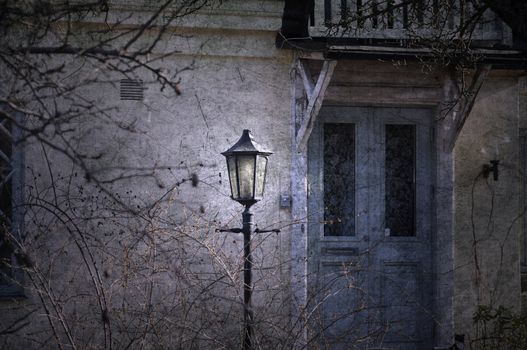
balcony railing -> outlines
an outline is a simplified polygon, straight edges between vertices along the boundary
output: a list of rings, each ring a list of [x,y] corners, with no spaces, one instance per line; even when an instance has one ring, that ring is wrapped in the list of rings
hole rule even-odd
[[[509,27],[502,22],[493,12],[476,7],[469,0],[361,0],[315,0],[315,9],[311,16],[310,27],[310,36],[315,37],[335,37],[361,39],[407,40],[432,39],[441,39],[452,40],[459,39],[461,33],[466,40],[468,38],[485,46],[504,45],[509,47],[512,43],[512,35]]]

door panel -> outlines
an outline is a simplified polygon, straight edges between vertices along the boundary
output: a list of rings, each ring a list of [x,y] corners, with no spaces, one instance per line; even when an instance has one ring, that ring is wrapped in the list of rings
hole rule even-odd
[[[320,311],[317,315],[320,319],[319,323],[322,327],[321,339],[323,344],[327,345],[331,349],[349,348],[345,344],[359,344],[364,343],[362,336],[365,332],[366,318],[367,316],[365,307],[367,295],[360,287],[364,280],[365,276],[363,272],[355,262],[351,261],[345,261],[339,262],[326,260],[321,262],[319,282],[324,289],[323,292],[326,296],[320,306]]]
[[[432,159],[431,146],[431,113],[428,109],[355,107],[323,107],[310,139],[308,153],[308,290],[310,307],[314,310],[312,336],[318,340],[317,346],[334,349],[362,349],[373,348],[400,349],[416,349],[430,347],[432,343],[431,290],[431,204],[430,200]]]
[[[308,151],[308,197],[309,213],[308,228],[310,239],[308,239],[308,283],[310,304],[314,310],[312,336],[318,338],[317,346],[330,349],[361,349],[365,343],[368,330],[368,298],[369,288],[364,288],[369,282],[369,275],[364,273],[369,265],[368,244],[368,223],[366,214],[369,198],[364,186],[358,184],[364,184],[368,176],[370,158],[366,148],[357,146],[367,143],[368,109],[362,109],[347,119],[340,118],[339,113],[326,115],[324,124],[319,125],[313,130]],[[345,170],[354,171],[353,181],[346,181],[329,189],[323,187],[333,180],[338,181],[339,172]],[[348,197],[350,202],[343,204],[348,210],[338,209],[332,213],[333,206],[339,202],[327,197],[332,195],[332,188],[341,202]],[[349,164],[341,168],[337,162],[343,159],[353,165],[351,169],[345,169]],[[328,159],[330,149],[336,149],[337,157]],[[330,171],[333,167],[338,173],[324,177],[324,171]],[[336,128],[338,136],[329,140],[325,140]],[[353,221],[353,231],[346,231],[346,223]],[[347,140],[353,145],[346,145],[339,144]],[[352,219],[340,216],[354,214]],[[324,226],[337,226],[328,230]],[[352,203],[353,209],[348,208]]]
[[[393,343],[407,343],[404,348],[408,349],[419,346],[420,341],[419,320],[415,317],[416,313],[415,310],[420,309],[420,301],[422,297],[420,294],[422,282],[420,276],[421,266],[417,263],[394,261],[396,262],[383,262],[383,269],[381,290],[382,304],[385,305],[383,321],[389,328],[384,342],[388,344]],[[411,343],[414,347],[409,347]]]

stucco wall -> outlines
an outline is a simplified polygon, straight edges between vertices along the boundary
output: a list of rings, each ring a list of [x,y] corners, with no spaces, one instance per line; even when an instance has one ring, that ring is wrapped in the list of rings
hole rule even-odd
[[[454,331],[458,334],[465,334],[470,337],[467,341],[477,339],[472,319],[478,305],[505,306],[516,312],[520,311],[519,240],[519,231],[521,227],[521,213],[520,202],[521,174],[518,167],[519,136],[518,131],[519,119],[517,78],[497,72],[485,82],[477,98],[476,103],[462,131],[455,148],[454,207],[455,213],[454,246],[454,274],[455,278],[454,299]],[[484,164],[488,164],[490,160],[499,160],[499,181],[493,181],[493,173],[487,179],[482,172]]]
[[[289,73],[292,53],[274,48],[275,34],[280,24],[282,3],[275,0],[227,3],[219,13],[207,10],[178,22],[149,58],[153,59],[167,51],[178,51],[153,64],[171,73],[188,68],[178,73],[180,96],[168,89],[161,91],[149,72],[140,69],[128,76],[145,82],[144,101],[119,101],[119,81],[123,76],[106,73],[104,64],[82,65],[72,57],[58,57],[71,62],[69,82],[102,81],[85,87],[82,97],[96,102],[96,108],[111,108],[108,117],[80,119],[69,124],[78,150],[95,156],[82,166],[34,140],[26,145],[28,200],[64,209],[71,215],[65,220],[33,207],[27,217],[27,249],[42,279],[26,280],[26,300],[1,304],[0,308],[15,318],[29,310],[38,310],[22,335],[5,340],[9,348],[46,344],[50,323],[41,302],[48,306],[59,337],[65,341],[71,336],[79,348],[102,348],[104,341],[103,329],[109,318],[115,347],[124,348],[131,337],[122,330],[133,325],[141,329],[152,320],[163,314],[174,324],[188,323],[190,328],[211,321],[218,312],[225,317],[215,330],[193,330],[176,327],[166,329],[154,338],[143,338],[145,348],[190,348],[181,335],[189,331],[195,334],[195,343],[205,347],[211,333],[213,343],[223,338],[228,349],[238,346],[241,337],[243,242],[242,234],[215,232],[220,228],[241,226],[242,206],[231,200],[225,158],[220,154],[236,142],[244,129],[251,129],[256,140],[274,152],[269,161],[265,198],[253,207],[258,228],[280,228],[282,232],[254,235],[253,246],[256,322],[273,323],[272,333],[287,328],[288,308],[284,306],[289,278],[289,211],[279,207],[279,196],[290,192],[290,106]],[[134,211],[122,211],[112,204],[111,196],[129,205]],[[96,175],[98,180],[117,178],[104,185],[108,192],[98,190],[94,184]],[[130,21],[145,18],[144,9],[137,9]],[[98,29],[95,18],[93,23],[80,24],[78,29]],[[50,127],[49,138],[57,142],[60,132]],[[101,312],[101,290],[103,290],[108,311]],[[182,313],[186,302],[194,311]],[[147,38],[155,38],[156,30],[146,33]],[[215,282],[207,276],[221,276]],[[269,327],[259,327],[267,334]]]

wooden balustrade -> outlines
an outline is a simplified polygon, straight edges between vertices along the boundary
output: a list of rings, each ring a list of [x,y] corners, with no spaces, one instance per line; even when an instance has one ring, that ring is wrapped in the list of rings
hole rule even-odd
[[[487,45],[512,45],[512,35],[510,30],[493,12],[474,6],[472,2],[467,0],[320,0],[315,0],[315,7],[311,16],[310,27],[310,36],[315,37],[335,37],[365,39],[378,39],[411,40],[440,38],[455,40],[462,37],[483,43]]]

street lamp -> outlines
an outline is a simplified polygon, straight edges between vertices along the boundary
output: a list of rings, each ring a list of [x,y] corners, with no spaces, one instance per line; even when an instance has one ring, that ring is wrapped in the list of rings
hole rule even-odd
[[[231,191],[231,198],[245,206],[245,210],[242,214],[242,229],[230,229],[221,231],[236,232],[243,232],[244,238],[244,323],[245,324],[243,349],[248,350],[252,348],[252,340],[253,314],[251,306],[252,288],[252,267],[251,244],[251,234],[253,231],[254,224],[252,219],[253,215],[249,208],[263,197],[268,158],[272,153],[264,149],[254,141],[249,130],[244,130],[241,138],[230,148],[222,154],[226,157]],[[265,232],[256,230],[255,232]],[[270,230],[276,232],[279,230]]]

